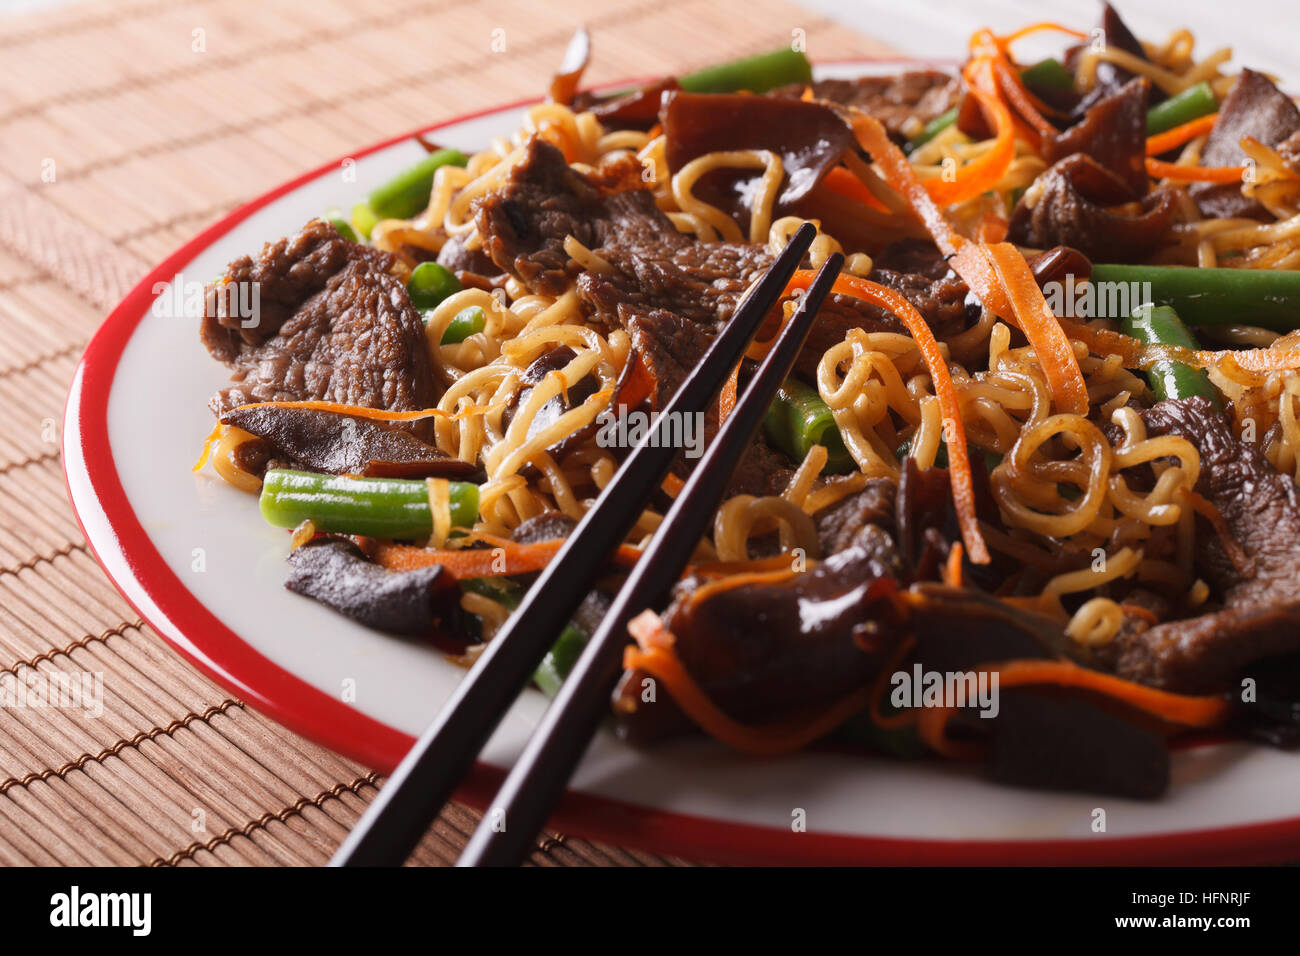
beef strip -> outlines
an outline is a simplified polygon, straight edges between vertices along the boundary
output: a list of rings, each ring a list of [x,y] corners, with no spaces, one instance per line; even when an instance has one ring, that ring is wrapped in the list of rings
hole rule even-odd
[[[315,219],[296,235],[267,245],[257,259],[245,256],[231,263],[224,279],[208,287],[200,336],[212,355],[233,368],[232,381],[209,402],[218,415],[252,402],[318,400],[392,410],[414,410],[433,406],[439,398],[420,318],[410,302],[403,283],[389,271],[393,257],[342,238],[329,223]],[[247,288],[257,289],[259,315],[246,329],[236,304],[248,301]],[[426,422],[412,428],[418,434],[432,427]]]
[[[1162,401],[1142,414],[1149,436],[1180,435],[1195,444],[1200,454],[1201,470],[1196,490],[1219,511],[1236,546],[1246,557],[1246,566],[1240,568],[1208,523],[1201,520],[1196,551],[1197,571],[1221,600],[1223,608],[1191,619],[1165,622],[1138,633],[1124,632],[1116,638],[1116,671],[1122,676],[1173,691],[1192,693],[1216,691],[1232,685],[1252,664],[1264,658],[1300,652],[1300,496],[1292,479],[1272,468],[1256,444],[1239,441],[1226,419],[1207,399],[1197,398]]]
[[[870,480],[862,490],[818,512],[814,517],[818,533],[818,538],[823,557],[839,553],[862,543],[871,526],[890,527],[894,518],[896,486],[892,480],[882,478]]]
[[[773,91],[770,96],[801,98],[810,85],[815,99],[857,108],[877,119],[896,140],[905,141],[912,133],[913,118],[923,124],[945,112],[957,102],[961,89],[961,79],[940,71],[927,70],[906,72],[889,76],[818,80],[810,84],[792,84]]]
[[[1201,164],[1205,166],[1240,166],[1247,160],[1240,146],[1241,138],[1248,136],[1270,147],[1280,146],[1300,129],[1300,109],[1264,75],[1249,69],[1243,69],[1238,80],[1221,105],[1218,118],[1201,155]],[[1242,194],[1240,182],[1223,184],[1193,183],[1188,190],[1205,216],[1212,217],[1250,217],[1268,221],[1272,218],[1258,202]]]

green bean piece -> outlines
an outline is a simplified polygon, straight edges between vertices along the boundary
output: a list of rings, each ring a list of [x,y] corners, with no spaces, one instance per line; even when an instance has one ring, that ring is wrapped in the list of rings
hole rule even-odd
[[[379,220],[374,211],[367,202],[361,202],[354,206],[351,215],[351,224],[361,236],[368,239],[373,228]]]
[[[436,170],[446,165],[465,166],[469,160],[461,151],[453,149],[441,149],[430,153],[418,163],[371,191],[368,198],[369,205],[378,219],[409,219],[417,215],[428,206],[434,177]]]
[[[909,152],[918,148],[931,140],[941,132],[954,124],[959,116],[959,107],[954,107],[933,118],[925,124],[921,132],[907,144]]]
[[[1208,82],[1201,81],[1148,110],[1147,125],[1148,136],[1159,134],[1216,111],[1220,106]]]
[[[407,289],[412,303],[417,309],[422,311],[434,308],[445,299],[451,295],[462,290],[463,286],[452,272],[440,264],[431,261],[419,264],[412,272],[407,284]]]
[[[270,469],[264,478],[260,501],[261,513],[269,525],[290,529],[310,519],[318,530],[390,539],[413,539],[427,536],[433,531],[427,484],[424,480],[336,476],[282,469]],[[478,487],[470,482],[448,482],[452,527],[471,528],[478,515]]]
[[[359,242],[358,234],[348,220],[344,218],[338,210],[329,210],[326,215],[327,220],[343,238],[353,242]]]
[[[724,93],[742,91],[761,93],[782,86],[795,83],[809,83],[812,79],[811,65],[804,54],[789,47],[784,47],[774,51],[720,64],[678,77],[678,82],[685,91],[693,93]]]
[[[486,322],[486,314],[481,306],[468,306],[457,313],[450,321],[441,338],[441,344],[445,345],[462,343],[469,337],[484,330]]]
[[[589,640],[589,636],[576,626],[571,623],[563,630],[534,673],[533,680],[547,696],[553,698],[569,675]]]
[[[561,633],[536,670],[533,677],[534,683],[549,697],[554,697],[569,674],[589,639],[589,635],[573,624],[569,624]],[[523,592],[517,583],[507,578],[478,578],[461,582],[462,589],[485,596],[513,612],[522,600]]]
[[[1092,283],[1150,283],[1137,300],[1172,306],[1187,325],[1214,326],[1237,324],[1260,326],[1284,333],[1300,327],[1300,270],[1248,269],[1100,264],[1094,266],[1091,276]]]
[[[1120,324],[1122,332],[1150,345],[1170,345],[1196,351],[1200,346],[1174,309],[1168,306],[1154,306],[1146,305],[1137,309]],[[1152,390],[1159,400],[1186,398],[1197,396],[1207,397],[1219,405],[1220,397],[1205,371],[1176,361],[1161,361],[1153,364],[1145,373]]]
[[[823,471],[833,473],[850,470],[855,464],[844,445],[830,409],[820,397],[816,389],[795,378],[788,378],[779,389],[764,419],[764,432],[773,445],[796,461],[802,461],[814,445],[823,445],[829,454]]]
[[[1057,59],[1049,57],[1022,70],[1020,75],[1022,80],[1028,87],[1045,91],[1070,91],[1074,89],[1075,80],[1073,74],[1062,65]]]

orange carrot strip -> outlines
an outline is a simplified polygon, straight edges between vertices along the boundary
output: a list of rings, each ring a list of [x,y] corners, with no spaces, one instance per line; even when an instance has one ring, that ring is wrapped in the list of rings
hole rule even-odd
[[[840,275],[831,288],[835,292],[865,300],[891,312],[900,319],[909,330],[924,360],[933,383],[945,424],[953,498],[964,542],[973,562],[983,564],[991,560],[978,526],[973,482],[959,403],[947,364],[932,331],[923,317],[909,301],[896,291],[859,277]],[[794,289],[807,289],[815,274],[810,270],[800,270],[794,274],[787,286],[787,294]]]
[[[942,574],[943,580],[946,585],[959,588],[963,586],[962,581],[963,577],[962,572],[963,550],[960,542],[956,542],[951,546]]]
[[[873,682],[870,694],[869,715],[873,723],[879,728],[888,730],[897,729],[915,724],[918,716],[913,708],[902,710],[890,715],[882,714],[881,703],[890,685],[892,676],[901,666],[916,645],[916,638],[910,635],[901,641],[885,666],[881,668]]]
[[[1245,166],[1229,167],[1208,167],[1179,165],[1148,157],[1145,162],[1148,174],[1155,178],[1165,178],[1179,181],[1204,182],[1227,184],[1241,181]]]
[[[366,419],[388,421],[410,421],[430,417],[439,417],[452,420],[456,416],[437,408],[408,411],[394,411],[323,401],[271,401],[252,403],[241,406],[237,410],[266,407],[273,407],[324,411]]]
[[[738,378],[740,363],[736,364],[718,396],[719,424],[725,421],[734,408],[737,400],[738,386]]]
[[[198,460],[191,469],[195,472],[200,472],[209,459],[211,454],[212,446],[220,436],[225,427],[218,421],[214,427],[205,439],[202,451]]]
[[[1023,255],[1009,242],[982,247],[993,266],[1002,289],[1006,291],[1016,323],[1028,338],[1042,367],[1058,411],[1086,415],[1089,407],[1086,384],[1070,341],[1059,321],[1048,306]]]
[[[831,169],[821,181],[831,191],[846,198],[851,199],[878,211],[887,213],[891,211],[847,168],[837,165]]]
[[[564,539],[549,540],[526,545],[493,536],[478,534],[479,539],[491,544],[493,548],[434,549],[382,541],[375,548],[374,562],[395,572],[440,564],[455,580],[489,577],[509,576],[543,570],[564,544]],[[641,550],[628,546],[620,546],[613,558],[615,564],[624,567],[633,565],[641,554]]]
[[[674,649],[675,637],[664,628],[662,620],[651,611],[646,611],[629,623],[629,630],[640,646],[629,645],[624,651],[624,670],[638,670],[661,682],[678,707],[706,733],[723,743],[745,753],[769,756],[797,751],[827,734],[866,706],[868,689],[855,691],[818,714],[761,726],[743,724],[733,719],[714,704],[686,670]]]
[[[1188,122],[1159,134],[1148,137],[1146,144],[1146,155],[1152,157],[1158,156],[1186,143],[1199,136],[1208,133],[1215,125],[1219,114],[1216,112]]]
[[[1153,688],[1061,660],[1020,659],[977,667],[978,671],[998,672],[999,688],[1043,685],[1083,690],[1110,698],[1181,727],[1206,728],[1218,725],[1228,716],[1230,705],[1226,697],[1181,695]],[[925,742],[942,755],[962,758],[977,755],[981,748],[952,740],[946,736],[946,724],[957,708],[924,708],[917,725],[918,733]]]
[[[936,204],[950,206],[976,197],[994,188],[1014,159],[1016,131],[1010,111],[1000,97],[993,59],[981,58],[970,63],[965,72],[970,93],[977,99],[986,118],[995,131],[994,146],[978,158],[960,167],[952,181],[937,179],[925,180],[924,187]],[[879,163],[879,153],[869,150],[875,160]]]
[[[1037,32],[1050,30],[1064,33],[1080,40],[1087,39],[1087,34],[1072,28],[1053,22],[1044,21],[1033,23],[999,39],[1000,46],[1004,49],[1016,41],[1026,36]]]

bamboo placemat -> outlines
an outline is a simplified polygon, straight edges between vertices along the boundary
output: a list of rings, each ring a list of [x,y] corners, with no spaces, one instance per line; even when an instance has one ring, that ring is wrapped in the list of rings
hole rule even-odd
[[[356,148],[437,120],[541,93],[575,26],[584,20],[594,36],[593,82],[687,69],[788,43],[798,29],[815,59],[888,52],[782,0],[616,0],[595,5],[579,0],[436,0],[378,5],[332,0],[130,0],[69,6],[0,21],[0,408],[0,679],[26,681],[34,673],[103,672],[103,714],[92,718],[81,708],[0,707],[0,864],[321,864],[328,858],[383,782],[369,769],[324,750],[254,712],[189,666],[136,616],[91,557],[67,502],[57,447],[64,398],[79,355],[100,320],[150,267],[213,220],[281,182]],[[547,833],[531,858],[538,865],[654,865],[683,862]],[[479,817],[474,810],[453,804],[416,852],[414,863],[451,862]]]

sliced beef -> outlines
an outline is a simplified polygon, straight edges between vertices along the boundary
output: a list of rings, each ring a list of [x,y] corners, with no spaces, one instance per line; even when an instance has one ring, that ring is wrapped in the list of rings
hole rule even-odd
[[[826,557],[865,544],[868,537],[875,533],[867,530],[872,527],[890,527],[894,519],[896,484],[890,479],[873,479],[860,491],[814,514],[822,556]]]
[[[568,537],[577,525],[575,520],[559,511],[548,511],[526,520],[511,532],[511,540],[523,544],[531,544]]]
[[[500,274],[501,270],[481,248],[471,249],[467,248],[464,239],[458,235],[449,236],[437,256],[436,261],[460,277],[464,274],[468,274],[489,279]]]
[[[1249,69],[1243,69],[1238,80],[1221,105],[1218,118],[1202,152],[1201,163],[1205,166],[1242,166],[1246,158],[1240,147],[1241,139],[1248,136],[1270,147],[1279,147],[1300,129],[1300,109],[1264,75]],[[1272,218],[1258,202],[1241,194],[1241,183],[1193,183],[1189,191],[1207,217],[1251,217],[1267,221]]]
[[[1042,249],[1059,245],[1070,246],[1097,261],[1128,262],[1144,260],[1167,241],[1177,208],[1177,193],[1172,189],[1156,189],[1132,204],[1129,184],[1090,157],[1077,152],[1060,160],[1042,174],[1043,188],[1036,196],[1030,191],[1018,201],[1011,218],[1009,236],[1016,243]]]
[[[896,140],[905,141],[911,131],[911,119],[923,124],[945,112],[956,103],[961,91],[961,79],[939,71],[926,70],[906,72],[890,76],[819,80],[809,84],[793,84],[776,90],[770,96],[801,98],[810,85],[815,99],[857,108],[877,119]]]
[[[1122,181],[1129,191],[1129,199],[1145,195],[1148,187],[1148,178],[1145,165],[1147,130],[1147,118],[1150,84],[1145,78],[1135,78],[1097,101],[1087,109],[1081,120],[1044,144],[1044,160],[1050,165],[1073,154],[1081,153],[1090,157]]]
[[[291,552],[288,558],[291,569],[286,585],[289,590],[313,598],[365,626],[390,633],[415,635],[428,633],[434,628],[440,610],[439,592],[446,588],[458,594],[456,584],[443,575],[441,567],[436,565],[399,572],[387,570],[368,561],[354,544],[339,539],[323,538],[305,544]]]
[[[317,400],[393,410],[414,410],[434,406],[438,396],[420,317],[411,304],[403,283],[390,272],[392,257],[341,238],[330,224],[316,219],[295,236],[267,245],[257,260],[246,256],[232,262],[224,278],[208,288],[201,336],[210,353],[233,368],[232,383],[217,394],[209,404],[218,415],[252,402]],[[256,288],[261,313],[247,329],[238,311],[250,288]]]
[[[439,477],[451,479],[464,479],[478,473],[477,466],[451,457],[396,425],[319,409],[261,405],[230,410],[221,417],[222,423],[235,426],[258,437],[270,449],[269,456],[288,467],[339,475],[360,475],[372,477]]]
[[[1117,672],[1125,677],[1178,692],[1196,693],[1220,690],[1232,685],[1253,663],[1261,659],[1300,651],[1300,496],[1292,479],[1271,467],[1256,444],[1239,441],[1225,417],[1204,397],[1160,402],[1142,415],[1149,435],[1178,434],[1195,444],[1201,456],[1201,471],[1196,490],[1221,514],[1233,543],[1225,545],[1207,522],[1200,522],[1196,547],[1197,569],[1223,607],[1192,619],[1165,622],[1138,633],[1122,633],[1117,639]]]

